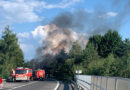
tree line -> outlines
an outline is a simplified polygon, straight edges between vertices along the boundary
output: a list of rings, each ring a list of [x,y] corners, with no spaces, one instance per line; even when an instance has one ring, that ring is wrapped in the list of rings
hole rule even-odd
[[[76,74],[75,70],[82,70],[82,74],[89,75],[93,75],[108,76],[112,76],[121,77],[130,78],[130,40],[128,39],[123,40],[117,31],[109,30],[106,34],[102,35],[94,35],[89,38],[85,49],[82,49],[80,45],[77,41],[73,43],[72,47],[69,53],[68,54],[63,50],[62,49],[61,53],[56,56],[56,59],[49,67],[50,72],[49,73],[56,78],[61,79],[73,79],[75,74]]]
[[[0,40],[0,77],[5,78],[7,78],[11,75],[10,74],[11,69],[18,67],[19,67],[23,66],[24,62],[24,58],[23,53],[21,49],[19,44],[18,43],[18,39],[15,33],[13,33],[10,29],[8,25],[2,33]]]

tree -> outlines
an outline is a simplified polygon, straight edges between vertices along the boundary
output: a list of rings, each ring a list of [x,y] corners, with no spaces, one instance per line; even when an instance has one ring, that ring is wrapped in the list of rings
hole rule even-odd
[[[108,54],[110,55],[106,58],[105,59],[104,65],[102,65],[106,68],[105,69],[104,75],[107,76],[119,76],[120,72],[121,69],[122,71],[123,64],[122,60],[118,58],[115,58],[113,54]]]
[[[78,43],[77,41],[75,42],[74,42],[71,49],[69,53],[70,58],[74,58],[75,59],[75,63],[80,63],[82,59],[82,55],[83,51],[81,47]]]
[[[121,77],[130,78],[130,53],[128,53],[127,56],[123,57],[122,62],[123,60],[123,66],[121,70],[120,71],[120,75]]]
[[[10,27],[6,27],[5,30],[2,35],[2,39],[0,41],[0,51],[2,59],[1,59],[3,63],[1,64],[3,65],[2,70],[2,76],[8,77],[9,76],[9,72],[11,68],[16,68],[18,66],[22,66],[24,61],[24,58],[22,50],[21,51],[20,47],[18,43],[18,40],[15,33],[12,32],[9,28]]]
[[[2,70],[4,62],[4,56],[3,58],[4,54],[0,52],[0,77],[2,77],[1,73],[2,75]]]
[[[101,60],[90,61],[92,62],[88,64],[88,67],[85,74],[92,75],[102,75],[103,76],[105,71],[104,62],[106,60],[102,59],[99,59]]]
[[[31,68],[31,64],[28,60],[27,62],[24,62],[23,67],[24,67],[27,68],[25,67]]]
[[[97,51],[97,48],[96,50],[93,43],[88,43],[83,53],[83,63],[84,67],[86,67],[87,69],[87,67],[90,62],[98,60],[99,58]]]
[[[94,35],[89,38],[89,42],[87,43],[93,43],[94,47],[97,49],[98,49],[101,41],[102,37],[101,35]]]
[[[128,55],[130,52],[130,40],[129,39],[125,39],[117,49],[115,52],[116,56],[121,57],[125,56],[128,57]]]
[[[100,56],[105,57],[106,57],[111,53],[115,54],[116,51],[119,46],[121,45],[122,41],[121,36],[117,33],[119,32],[115,31],[109,30],[102,38],[99,48],[100,48],[99,53]]]

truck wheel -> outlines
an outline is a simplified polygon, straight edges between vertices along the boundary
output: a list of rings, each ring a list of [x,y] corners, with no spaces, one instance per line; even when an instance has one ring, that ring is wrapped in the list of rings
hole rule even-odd
[[[26,82],[29,82],[29,80],[26,80]]]
[[[26,82],[29,82],[29,80],[26,80]]]
[[[33,81],[33,77],[31,77],[30,80]]]

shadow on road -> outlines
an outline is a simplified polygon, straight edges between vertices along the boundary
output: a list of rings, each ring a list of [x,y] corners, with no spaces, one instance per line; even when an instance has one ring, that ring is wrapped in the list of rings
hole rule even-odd
[[[70,84],[68,83],[63,83],[61,82],[59,87],[58,90],[74,90]]]
[[[64,83],[64,89],[62,90],[70,90],[69,85],[70,84]]]

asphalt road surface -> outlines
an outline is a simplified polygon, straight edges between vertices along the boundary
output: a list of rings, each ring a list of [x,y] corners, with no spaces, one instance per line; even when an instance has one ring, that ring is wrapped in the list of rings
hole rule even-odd
[[[60,81],[52,80],[45,80],[43,81],[37,81],[23,82],[7,82],[4,88],[2,89],[0,89],[1,90],[73,90],[69,88],[71,88],[69,84],[65,84],[58,82]]]
[[[60,84],[57,90],[74,90],[72,86],[70,85],[72,84],[64,83],[60,82]]]

